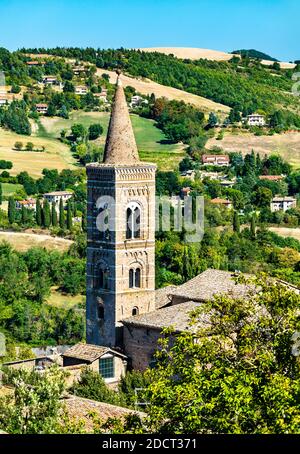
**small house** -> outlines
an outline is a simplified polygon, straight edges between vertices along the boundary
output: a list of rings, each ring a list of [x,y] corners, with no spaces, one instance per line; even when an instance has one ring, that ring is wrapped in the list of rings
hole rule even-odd
[[[88,88],[85,86],[81,85],[79,86],[75,86],[75,94],[80,95],[86,95],[88,92]]]
[[[39,103],[34,107],[36,107],[36,111],[41,114],[46,114],[48,109],[48,104],[44,103]]]
[[[250,126],[265,126],[266,122],[265,120],[265,116],[264,115],[256,114],[252,114],[247,116],[247,124]]]
[[[229,156],[227,155],[205,154],[203,155],[202,156],[202,164],[204,165],[223,166],[228,167],[229,165]]]
[[[106,383],[118,382],[126,372],[127,366],[127,357],[123,354],[115,350],[113,350],[108,347],[90,344],[78,343],[63,353],[63,367],[78,366],[86,366],[101,375]]]
[[[297,202],[296,198],[288,196],[276,196],[271,200],[270,207],[271,212],[284,211],[284,212],[292,208],[296,208]]]
[[[227,208],[231,208],[232,206],[232,204],[230,200],[226,199],[218,198],[213,198],[215,199],[211,199],[210,203],[211,202],[212,204],[221,205],[225,206]]]
[[[66,191],[52,191],[54,192],[45,193],[43,196],[43,198],[49,202],[49,204],[53,203],[51,202],[60,203],[61,198],[62,199],[64,206],[71,197],[72,199],[73,194],[72,192]]]

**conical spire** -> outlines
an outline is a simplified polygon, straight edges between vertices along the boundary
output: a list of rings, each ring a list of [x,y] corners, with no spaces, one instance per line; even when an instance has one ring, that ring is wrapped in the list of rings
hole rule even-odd
[[[119,74],[117,81],[117,87],[114,100],[105,147],[103,163],[116,165],[117,164],[134,164],[140,162],[136,143],[132,127],[122,83]]]

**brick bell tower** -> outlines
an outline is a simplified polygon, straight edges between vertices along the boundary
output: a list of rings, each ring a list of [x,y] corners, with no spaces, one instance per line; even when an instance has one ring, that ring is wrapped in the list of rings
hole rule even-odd
[[[131,316],[142,314],[155,310],[155,178],[156,164],[140,162],[120,75],[117,80],[116,92],[105,146],[103,163],[87,164],[88,196],[87,236],[88,241],[87,252],[87,297],[86,306],[87,342],[107,346],[122,346],[122,327],[121,320]]]

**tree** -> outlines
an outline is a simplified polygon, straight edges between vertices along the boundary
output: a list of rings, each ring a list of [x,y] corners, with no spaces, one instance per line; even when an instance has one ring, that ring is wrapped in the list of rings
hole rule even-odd
[[[215,113],[211,112],[210,112],[208,121],[208,125],[207,125],[209,128],[213,128],[218,125],[218,118]]]
[[[95,372],[90,369],[86,367],[82,370],[79,381],[73,385],[72,392],[77,395],[86,398],[115,405],[124,405],[125,401],[121,398],[123,397],[115,391],[107,387],[103,379],[99,373]]]
[[[230,112],[228,119],[229,118],[230,123],[237,123],[241,121],[241,117],[240,112],[237,108],[232,108]]]
[[[61,229],[64,229],[65,227],[65,217],[64,206],[62,198],[60,199],[59,208],[59,224]]]
[[[261,208],[269,208],[272,197],[272,191],[269,189],[265,187],[259,187],[255,193],[254,194],[253,198],[256,205]]]
[[[37,225],[40,226],[42,225],[42,213],[41,204],[39,199],[37,199],[36,202],[36,212],[35,216]]]
[[[21,141],[17,141],[16,143],[15,141],[14,148],[19,151],[22,150],[23,146],[23,143]]]
[[[94,140],[98,138],[103,132],[103,127],[99,124],[94,124],[90,125],[88,130],[89,136],[89,140]]]
[[[240,231],[240,224],[239,215],[237,211],[234,211],[233,222],[233,228],[234,232],[238,233],[239,235]]]
[[[16,218],[16,212],[15,201],[13,197],[9,197],[8,206],[8,217],[10,224],[13,224],[15,222]]]
[[[86,232],[87,225],[86,220],[86,212],[84,211],[83,210],[81,222],[81,227],[83,232]]]
[[[73,224],[72,218],[73,220],[72,215],[72,206],[70,201],[68,201],[67,208],[67,220],[66,225],[67,223],[67,229],[70,230],[72,229],[72,222]]]
[[[21,221],[24,226],[28,220],[28,212],[24,205],[22,205],[21,212]]]
[[[64,84],[63,91],[65,93],[73,93],[75,92],[75,88],[73,83],[68,80],[66,80]]]
[[[0,183],[0,205],[2,205],[3,198],[3,194],[2,183]]]
[[[26,146],[26,150],[28,151],[32,151],[34,147],[34,144],[31,142],[27,142]]]
[[[254,240],[256,237],[256,216],[254,213],[251,218],[251,222],[250,227],[251,236]]]
[[[21,87],[19,85],[15,84],[13,84],[11,88],[11,93],[17,94],[21,92]]]
[[[53,227],[56,227],[58,224],[57,212],[56,207],[56,203],[54,202],[52,202],[51,211],[51,223]]]
[[[14,386],[14,394],[0,399],[0,422],[1,428],[12,434],[34,434],[57,433],[73,433],[78,431],[80,427],[71,423],[68,417],[62,417],[64,410],[61,398],[65,388],[64,381],[64,372],[59,368],[55,366],[49,368],[42,374],[22,369],[12,373],[6,372],[6,376]]]
[[[45,228],[49,228],[51,224],[51,221],[50,208],[48,200],[46,199],[44,202],[42,212],[42,223]]]
[[[244,297],[235,299],[228,295],[218,295],[210,302],[202,304],[191,318],[194,322],[192,329],[175,336],[172,329],[166,330],[157,355],[157,367],[150,372],[152,380],[146,393],[145,397],[149,404],[150,427],[145,428],[148,432],[192,434],[196,433],[207,434],[217,433],[238,434],[274,434],[299,433],[300,409],[298,402],[298,395],[300,383],[300,365],[295,335],[299,327],[296,312],[299,307],[300,297],[285,285],[266,278],[260,278],[250,283],[261,289],[255,294],[249,289],[249,298]]]
[[[75,140],[80,139],[80,138],[83,139],[86,137],[87,133],[87,131],[83,124],[73,124],[71,128],[72,136],[73,136]]]

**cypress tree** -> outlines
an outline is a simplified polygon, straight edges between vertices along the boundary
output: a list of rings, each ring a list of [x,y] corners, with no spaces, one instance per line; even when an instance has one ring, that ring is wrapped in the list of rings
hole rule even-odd
[[[239,235],[240,231],[240,224],[239,215],[237,211],[234,211],[233,224],[233,228],[234,232],[238,233]]]
[[[56,208],[56,203],[54,202],[52,202],[51,211],[51,222],[53,227],[56,227],[58,224],[58,220]]]
[[[16,212],[15,201],[13,197],[9,197],[8,210],[8,216],[10,224],[13,224],[15,222],[16,216]]]
[[[81,222],[82,231],[85,232],[86,232],[87,225],[86,222],[86,212],[84,211],[83,210]]]
[[[46,200],[45,199],[43,206],[42,215],[43,225],[45,228],[49,228],[51,224],[51,218],[49,202]]]
[[[70,201],[67,205],[67,229],[70,230],[72,229],[72,206]]]
[[[28,218],[27,213],[28,215],[26,208],[25,209],[24,205],[22,205],[21,216],[21,220],[22,224],[25,224],[27,222]]]
[[[2,198],[3,196],[2,185],[0,182],[0,205],[2,205],[2,200],[3,202]]]
[[[65,217],[63,201],[64,200],[60,199],[59,208],[59,224],[62,229],[66,228],[65,227]]]
[[[254,213],[253,216],[251,218],[250,230],[251,232],[251,237],[255,239],[256,237],[256,218]]]
[[[40,226],[42,225],[42,211],[40,201],[41,200],[37,199],[36,204],[36,212],[35,216],[37,225]]]

